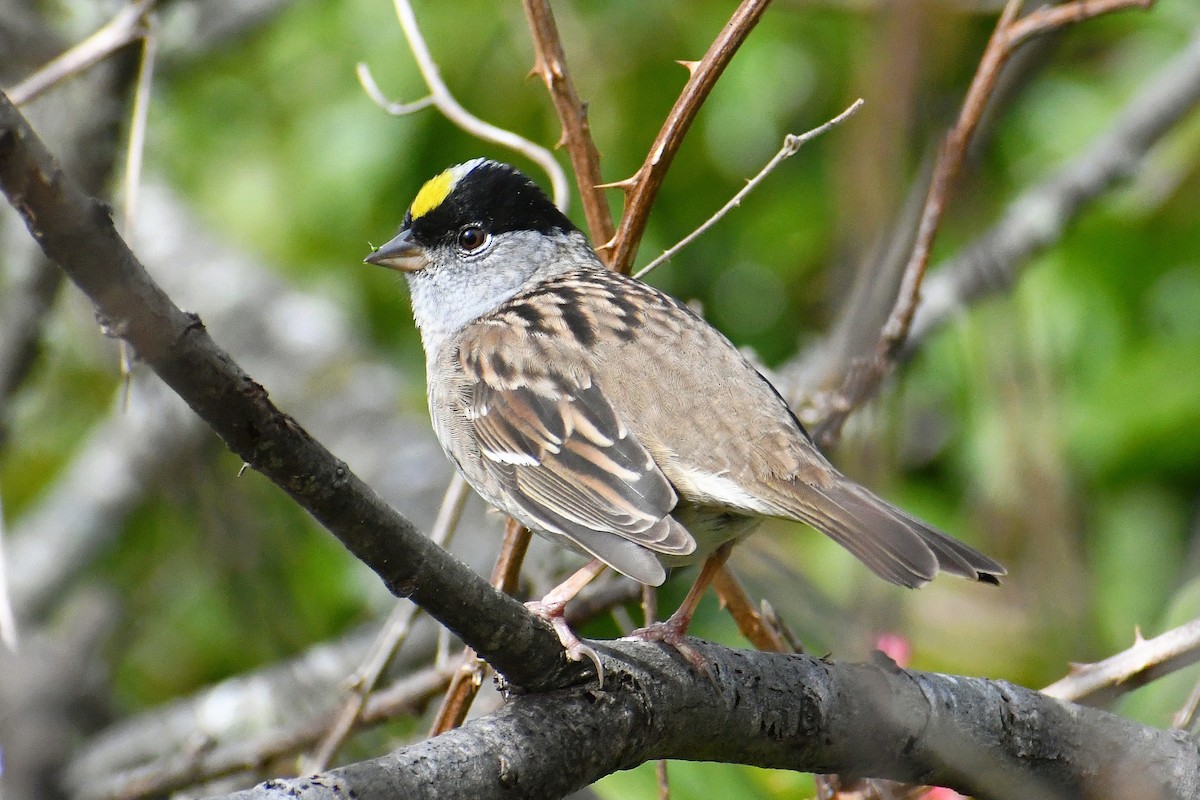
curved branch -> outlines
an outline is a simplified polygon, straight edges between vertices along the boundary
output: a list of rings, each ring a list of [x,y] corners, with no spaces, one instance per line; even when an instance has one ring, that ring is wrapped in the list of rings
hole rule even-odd
[[[909,258],[902,274],[897,297],[881,331],[874,351],[860,369],[854,364],[847,365],[837,382],[841,384],[818,424],[811,429],[814,439],[824,446],[835,444],[849,415],[875,393],[885,377],[893,370],[910,330],[935,239],[945,209],[989,99],[994,92],[1004,66],[1020,46],[1035,36],[1109,12],[1133,7],[1148,8],[1154,0],[1077,0],[1050,9],[1042,8],[1020,19],[1021,0],[1009,0],[1002,12],[967,91],[958,117],[939,149]]]
[[[428,97],[411,104],[394,104],[384,99],[365,64],[357,65],[357,73],[365,91],[380,105],[393,114],[407,114],[432,104],[449,120],[474,136],[510,149],[530,159],[546,172],[551,182],[554,202],[564,212],[568,209],[570,195],[565,173],[550,151],[512,132],[493,125],[473,115],[460,104],[443,81],[418,25],[410,3],[406,0],[393,0],[396,14],[422,76],[431,93]]]
[[[566,664],[558,638],[516,601],[495,590],[475,572],[432,543],[294,421],[275,407],[264,388],[247,375],[209,336],[198,316],[181,311],[149,276],[114,228],[108,206],[85,195],[57,164],[15,106],[0,93],[0,186],[42,248],[94,302],[104,331],[121,338],[219,434],[230,449],[290,495],[376,573],[396,596],[411,598],[470,645],[511,681],[534,688],[558,685],[580,674],[578,666]]]
[[[1200,792],[1200,754],[1185,734],[1147,728],[1103,711],[1071,705],[1005,682],[902,670],[882,656],[873,664],[832,663],[808,656],[735,650],[689,639],[708,665],[712,680],[700,679],[664,647],[621,640],[605,650],[606,690],[589,686],[515,698],[499,711],[449,733],[379,758],[306,778],[272,781],[230,796],[229,800],[313,800],[439,797],[450,785],[457,796],[477,798],[559,798],[612,772],[658,758],[717,761],[805,771],[834,772],[945,786],[982,798],[1189,798]]]

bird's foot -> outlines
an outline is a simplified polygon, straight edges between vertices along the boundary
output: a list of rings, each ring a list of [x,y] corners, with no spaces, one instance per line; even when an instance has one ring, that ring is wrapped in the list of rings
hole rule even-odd
[[[564,616],[565,603],[549,602],[544,601],[529,601],[524,605],[535,616],[549,623],[557,635],[566,653],[568,659],[577,662],[587,658],[595,666],[599,687],[603,689],[604,671],[600,658],[596,651],[577,637],[570,628]]]
[[[634,630],[625,638],[646,641],[657,641],[671,646],[695,669],[712,681],[714,677],[706,660],[693,648],[686,643],[686,632],[691,618],[680,618],[673,616],[665,621],[654,623]]]

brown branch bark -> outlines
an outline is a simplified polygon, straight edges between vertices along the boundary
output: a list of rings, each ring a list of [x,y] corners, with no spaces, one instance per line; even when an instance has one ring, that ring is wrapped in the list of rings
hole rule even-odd
[[[529,25],[537,59],[533,70],[545,83],[562,127],[562,134],[559,144],[567,150],[576,178],[591,241],[601,243],[610,241],[615,232],[611,214],[603,189],[599,188],[603,182],[599,163],[600,157],[591,132],[587,116],[587,105],[580,97],[568,70],[565,54],[549,0],[524,0],[523,4]],[[611,254],[603,250],[601,258]]]
[[[840,388],[819,415],[821,422],[812,429],[813,436],[823,447],[836,444],[844,424],[852,412],[876,392],[885,377],[893,370],[908,335],[920,298],[921,287],[944,210],[955,185],[969,146],[1000,76],[1003,66],[1022,44],[1035,36],[1112,11],[1133,7],[1148,8],[1154,0],[1083,0],[1041,9],[1019,19],[1022,0],[1009,0],[1001,14],[970,85],[957,120],[940,147],[910,257],[904,270],[897,298],[881,332],[875,351],[864,365],[848,365],[842,375]]]
[[[1008,289],[1033,257],[1059,241],[1071,222],[1098,197],[1136,174],[1150,151],[1200,104],[1200,32],[1179,53],[1134,91],[1118,118],[1088,148],[1044,181],[1024,191],[1008,208],[1001,219],[980,237],[933,271],[923,287],[923,295],[900,359],[911,357],[920,343],[966,307],[983,298]]]
[[[690,76],[653,143],[645,160],[635,175],[615,185],[626,191],[626,206],[614,238],[596,247],[602,258],[611,255],[607,262],[611,268],[624,273],[629,272],[645,229],[650,211],[670,165],[690,126],[714,85],[734,55],[766,10],[770,0],[744,0],[699,62],[689,65]]]

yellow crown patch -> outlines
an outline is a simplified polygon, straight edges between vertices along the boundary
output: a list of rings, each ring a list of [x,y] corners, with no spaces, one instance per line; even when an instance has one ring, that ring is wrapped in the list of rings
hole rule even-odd
[[[421,187],[412,203],[410,210],[412,219],[416,220],[441,204],[453,189],[459,178],[456,168],[449,168],[428,181]]]

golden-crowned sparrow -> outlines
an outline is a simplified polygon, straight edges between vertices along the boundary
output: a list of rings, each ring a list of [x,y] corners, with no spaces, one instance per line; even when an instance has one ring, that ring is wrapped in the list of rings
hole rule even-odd
[[[433,426],[446,454],[479,495],[537,532],[594,560],[536,607],[555,627],[573,659],[588,652],[561,621],[564,603],[605,565],[647,585],[660,585],[671,567],[713,557],[701,575],[709,579],[733,544],[766,515],[802,521],[833,538],[884,579],[908,587],[921,586],[941,571],[992,584],[1006,572],[1000,564],[876,497],[829,465],[775,389],[725,337],[681,303],[648,284],[605,269],[586,238],[531,180],[510,166],[479,158],[445,170],[420,188],[397,235],[365,260],[405,273],[427,359],[428,400]],[[672,618],[652,631],[653,637],[678,644],[704,587],[699,584]]]

